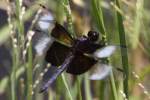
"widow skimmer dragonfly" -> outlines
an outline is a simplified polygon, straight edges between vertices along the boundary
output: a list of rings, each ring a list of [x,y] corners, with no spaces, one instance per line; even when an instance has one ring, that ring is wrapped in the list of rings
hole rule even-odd
[[[76,38],[71,37],[71,36],[69,33],[63,26],[56,22],[50,22],[54,24],[49,39],[49,41],[50,45],[46,53],[45,60],[51,64],[54,69],[50,76],[48,81],[43,85],[40,91],[41,92],[42,92],[46,91],[50,84],[52,84],[61,73],[66,70],[66,72],[74,75],[78,75],[82,74],[86,72],[90,69],[95,65],[98,65],[96,64],[103,66],[98,68],[97,72],[92,75],[91,75],[90,79],[94,80],[98,80],[102,79],[109,74],[111,70],[111,66],[110,66],[106,64],[100,64],[100,60],[103,58],[106,58],[112,55],[116,48],[116,46],[109,45],[111,46],[106,46],[103,44],[101,44],[97,43],[97,42],[99,38],[99,33],[95,31],[89,31],[87,36],[84,36]],[[40,42],[37,47],[37,52],[38,50],[42,44]],[[40,22],[40,23],[44,23],[44,17]],[[48,19],[51,17],[47,18]]]

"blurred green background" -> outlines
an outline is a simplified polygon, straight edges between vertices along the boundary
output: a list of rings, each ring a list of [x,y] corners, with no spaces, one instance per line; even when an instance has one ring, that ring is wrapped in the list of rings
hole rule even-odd
[[[0,0],[0,99],[3,100],[129,100],[150,100],[150,75],[150,15],[150,0]],[[40,10],[44,12],[46,11],[39,4],[45,5],[47,11],[53,13],[55,20],[67,28],[69,32],[75,36],[79,36],[87,34],[89,30],[94,30],[100,32],[101,34],[100,38],[106,43],[114,45],[126,45],[126,48],[122,48],[116,52],[110,59],[110,62],[113,67],[113,75],[103,80],[97,81],[92,81],[88,80],[89,73],[88,72],[79,76],[73,76],[64,72],[63,75],[59,76],[53,86],[49,88],[47,92],[40,94],[39,92],[42,82],[42,77],[41,73],[47,68],[44,62],[44,55],[40,57],[37,56],[32,46],[33,46],[40,36],[40,35],[34,33],[33,40],[28,40],[28,32],[36,27],[37,21],[36,17]],[[123,69],[123,72],[116,71],[114,67]]]

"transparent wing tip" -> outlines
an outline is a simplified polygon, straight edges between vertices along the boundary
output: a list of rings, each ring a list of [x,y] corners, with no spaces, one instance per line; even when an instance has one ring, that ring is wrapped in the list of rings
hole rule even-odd
[[[51,23],[55,20],[54,19],[53,15],[49,12],[50,13],[47,13],[43,15],[39,18],[38,25],[40,28],[40,29],[44,30],[48,30],[49,28],[53,28],[54,27],[54,23]]]
[[[38,41],[36,45],[34,47],[36,51],[36,52],[39,56],[43,55],[44,52],[48,46],[49,44],[50,46],[53,42],[53,39],[49,37],[41,37]]]
[[[102,80],[106,78],[108,76],[109,76],[112,70],[112,67],[108,65],[103,64],[103,65],[96,67],[98,68],[94,71],[96,72],[92,74],[89,78],[91,80]]]
[[[112,45],[108,46],[107,46],[101,49],[97,50],[94,54],[94,56],[98,57],[99,58],[105,58],[111,56],[115,51],[117,47]]]

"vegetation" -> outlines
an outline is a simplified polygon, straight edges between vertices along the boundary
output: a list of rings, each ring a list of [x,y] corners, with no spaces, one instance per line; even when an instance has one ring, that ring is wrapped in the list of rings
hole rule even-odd
[[[149,83],[150,63],[150,31],[149,27],[150,21],[150,14],[149,16],[150,8],[150,0],[43,0],[17,0],[13,1],[5,0],[1,0],[0,3],[0,97],[4,100],[150,100],[150,87]],[[40,36],[46,33],[46,36],[51,33],[47,31],[45,33],[41,34],[34,32],[35,27],[37,27],[37,22],[40,15],[43,10],[43,12],[47,11],[52,12],[57,22],[65,26],[67,24],[66,28],[69,32],[72,37],[76,37],[87,34],[89,30],[93,30],[97,31],[101,33],[100,40],[106,45],[115,45],[120,47],[109,59],[108,57],[109,64],[113,66],[112,71],[108,77],[102,80],[97,81],[93,81],[89,80],[89,76],[90,72],[77,76],[70,75],[64,72],[57,79],[51,87],[49,87],[48,91],[43,93],[38,93],[43,83],[42,79],[48,70],[50,66],[49,64],[45,64],[44,58],[44,54],[40,56],[35,53],[34,47]]]

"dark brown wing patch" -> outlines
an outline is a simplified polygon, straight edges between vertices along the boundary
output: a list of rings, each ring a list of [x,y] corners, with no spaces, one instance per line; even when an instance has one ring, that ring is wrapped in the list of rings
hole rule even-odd
[[[67,44],[71,45],[73,43],[73,39],[67,30],[61,25],[57,23],[56,23],[54,28],[51,33],[51,37],[52,36],[58,40]]]
[[[63,63],[70,51],[70,48],[56,41],[49,47],[49,48],[46,54],[45,60],[48,62],[49,62],[54,66],[59,66]]]
[[[82,54],[78,55],[75,55],[74,59],[72,61],[69,65],[69,67],[68,67],[66,72],[76,75],[81,74],[85,72],[90,69],[93,65],[97,63],[98,62],[94,59],[90,57],[86,56],[85,56]]]

